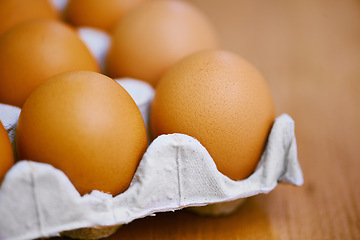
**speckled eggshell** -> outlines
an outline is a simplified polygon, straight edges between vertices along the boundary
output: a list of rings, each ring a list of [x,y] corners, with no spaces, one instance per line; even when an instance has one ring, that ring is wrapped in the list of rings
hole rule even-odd
[[[274,121],[274,104],[269,88],[261,75],[252,65],[242,58],[232,53],[221,50],[209,50],[196,53],[183,59],[167,71],[161,79],[157,86],[151,112],[151,127],[153,138],[162,134],[177,133],[183,133],[198,139],[207,149],[217,165],[218,170],[233,180],[238,180],[246,178],[254,171],[263,151],[268,135]]]
[[[16,140],[18,155],[20,160],[30,160],[50,164],[65,173],[81,195],[97,190],[114,195],[119,194],[128,188],[141,158],[147,147],[147,135],[145,125],[139,109],[129,94],[114,80],[96,72],[84,71],[71,71],[57,75],[41,84],[27,99],[23,107],[18,120]]]

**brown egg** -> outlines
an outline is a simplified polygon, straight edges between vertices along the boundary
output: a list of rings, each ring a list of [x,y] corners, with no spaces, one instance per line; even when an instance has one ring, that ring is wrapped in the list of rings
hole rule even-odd
[[[13,152],[10,140],[8,134],[6,130],[0,120],[0,185],[8,170],[12,167],[14,163],[14,159]]]
[[[1,35],[8,30],[18,24],[29,20],[41,18],[52,19],[58,19],[59,17],[56,11],[48,0],[33,0],[29,1],[19,0],[0,0],[0,35]]]
[[[112,45],[109,50],[107,62],[107,66],[108,74],[114,78],[123,77],[130,77],[146,81],[154,86],[166,69],[184,57],[197,51],[217,47],[217,42],[213,27],[205,16],[190,4],[183,1],[171,0],[159,0],[144,4],[127,14],[114,28]]]
[[[128,12],[147,0],[108,0],[104,1],[94,0],[70,0],[66,8],[67,19],[72,25],[77,26],[88,26],[97,28],[109,31],[113,28],[116,22],[120,19]]]
[[[260,73],[249,63],[240,57],[230,52],[219,50],[210,50],[196,53],[183,59],[167,71],[161,79],[157,87],[151,111],[151,129],[154,136],[172,133],[183,133],[198,139],[209,152],[217,166],[218,170],[233,180],[239,180],[248,177],[255,169],[260,158],[270,130],[274,121],[274,104],[269,88]]]
[[[134,173],[143,154],[147,147],[147,138],[145,125],[140,112],[130,95],[115,81],[99,73],[87,71],[71,71],[57,75],[41,84],[27,99],[21,111],[17,127],[16,141],[19,159],[36,161],[50,164],[64,172],[82,196],[94,190],[98,190],[116,195],[127,189],[133,177]]]
[[[32,20],[14,27],[0,38],[0,102],[21,107],[29,94],[40,84],[47,79],[62,72],[73,70],[80,70],[99,71],[99,65],[86,46],[82,41],[74,29],[67,25],[58,21],[48,20]]]

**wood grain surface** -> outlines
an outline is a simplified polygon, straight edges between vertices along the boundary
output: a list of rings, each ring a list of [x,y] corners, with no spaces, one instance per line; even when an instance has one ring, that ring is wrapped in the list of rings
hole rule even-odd
[[[256,196],[249,199],[234,214],[224,217],[202,217],[184,210],[166,213],[160,213],[156,216],[137,220],[121,228],[111,239],[304,239],[360,239],[360,1],[350,0],[306,0],[302,1],[276,0],[272,1],[262,0],[188,0],[198,7],[211,19],[219,34],[222,48],[235,52],[252,62],[262,73],[269,85],[274,97],[278,115],[287,112],[295,121],[299,160],[304,174],[304,186],[298,187],[282,184],[269,194]]]

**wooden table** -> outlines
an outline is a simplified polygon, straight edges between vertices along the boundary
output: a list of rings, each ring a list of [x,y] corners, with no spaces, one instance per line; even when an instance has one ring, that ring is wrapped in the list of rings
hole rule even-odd
[[[111,239],[302,239],[360,239],[360,2],[353,0],[309,0],[301,1],[277,0],[273,1],[261,0],[252,1],[238,0],[215,1],[203,0],[189,0],[201,9],[211,19],[219,33],[222,48],[235,52],[252,62],[262,73],[269,85],[273,94],[278,114],[287,113],[295,120],[299,159],[303,170],[305,183],[301,188],[282,184],[269,194],[256,196],[248,199],[240,209],[230,216],[215,218],[198,216],[185,210],[167,213],[160,213],[155,217],[149,217],[135,221],[121,228]]]

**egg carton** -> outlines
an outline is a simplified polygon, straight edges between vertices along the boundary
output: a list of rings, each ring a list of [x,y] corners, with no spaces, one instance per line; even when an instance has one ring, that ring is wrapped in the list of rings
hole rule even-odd
[[[270,133],[266,147],[259,163],[254,173],[246,179],[235,182],[218,171],[214,162],[206,149],[196,139],[184,134],[176,134],[162,135],[152,141],[142,158],[129,188],[124,192],[115,196],[95,190],[88,194],[81,196],[63,172],[47,164],[27,160],[17,162],[6,175],[0,189],[0,239],[33,239],[65,235],[73,238],[96,239],[111,236],[121,225],[129,223],[136,219],[152,216],[159,212],[173,211],[186,208],[201,214],[215,215],[231,213],[238,207],[242,200],[248,197],[263,193],[268,193],[276,187],[279,182],[301,185],[303,181],[302,172],[298,161],[296,141],[294,133],[294,121],[286,114],[277,117]],[[117,82],[123,86],[133,98],[139,107],[146,123],[148,122],[149,110],[154,91],[148,84],[132,79],[118,79]],[[14,144],[17,120],[21,109],[14,107],[0,104],[0,119],[6,128]]]

